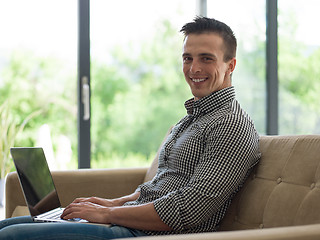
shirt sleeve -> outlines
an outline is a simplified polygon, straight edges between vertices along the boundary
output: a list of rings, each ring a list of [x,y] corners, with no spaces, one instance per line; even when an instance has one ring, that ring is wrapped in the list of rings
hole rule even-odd
[[[164,223],[170,226],[173,230],[180,231],[196,227],[211,218],[230,198],[234,193],[238,191],[246,177],[250,168],[257,163],[259,156],[259,138],[251,121],[232,115],[225,118],[213,126],[208,132],[206,138],[206,147],[192,177],[186,186],[176,191],[174,191],[154,201],[155,209]]]

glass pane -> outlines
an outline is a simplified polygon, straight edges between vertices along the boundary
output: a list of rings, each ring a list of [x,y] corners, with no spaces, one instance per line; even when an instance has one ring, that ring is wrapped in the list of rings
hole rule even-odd
[[[221,21],[229,25],[233,30],[237,38],[238,43],[237,58],[237,65],[233,75],[233,84],[235,87],[238,100],[242,106],[248,113],[254,121],[256,127],[260,134],[265,134],[266,119],[265,68],[265,43],[266,39],[265,35],[266,29],[266,20],[265,0],[244,0],[240,1],[236,0],[227,0],[223,1],[213,0],[207,0],[208,5],[207,9],[208,13],[208,17],[211,17]]]
[[[320,64],[320,32],[316,26],[320,21],[319,8],[320,10],[320,1],[314,0],[278,0],[279,15],[278,19],[279,23],[279,97],[280,104],[279,115],[279,126],[280,134],[320,134],[320,109],[319,105],[320,99]]]
[[[140,0],[135,1],[129,0],[118,1],[92,0],[90,5],[91,17],[91,83],[92,95],[91,99],[92,113],[91,123],[92,149],[92,158],[91,163],[93,168],[111,167],[148,166],[153,158],[168,128],[185,115],[184,103],[191,95],[182,73],[181,56],[183,37],[179,31],[183,24],[192,20],[195,15],[196,1],[188,1],[188,5],[184,0],[164,0],[160,1]]]
[[[0,0],[0,27],[1,31],[0,52],[0,104],[8,102],[11,115],[10,122],[22,123],[30,114],[35,113],[25,127],[23,132],[17,136],[15,146],[43,146],[51,169],[62,169],[77,168],[77,107],[76,103],[77,61],[77,1],[51,0],[44,1],[40,0],[12,0],[8,1]],[[0,138],[1,144],[5,141]]]

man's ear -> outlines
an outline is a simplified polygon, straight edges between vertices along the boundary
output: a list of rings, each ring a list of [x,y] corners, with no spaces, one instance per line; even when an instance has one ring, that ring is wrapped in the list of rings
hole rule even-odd
[[[233,59],[229,60],[228,71],[230,76],[232,74],[235,68],[236,64],[236,58],[231,58]]]

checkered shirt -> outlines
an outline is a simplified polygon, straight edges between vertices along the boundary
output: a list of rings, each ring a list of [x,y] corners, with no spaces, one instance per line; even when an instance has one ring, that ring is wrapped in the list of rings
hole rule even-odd
[[[234,87],[229,87],[211,94],[197,101],[190,99],[185,104],[188,114],[175,125],[162,147],[160,153],[157,173],[152,180],[139,186],[140,196],[136,201],[127,203],[127,205],[136,205],[153,202],[156,211],[164,223],[170,226],[173,230],[168,232],[146,231],[147,234],[154,235],[192,233],[216,231],[219,223],[223,217],[235,193],[240,189],[250,170],[258,161],[260,157],[259,148],[259,137],[250,118],[241,108],[235,97]]]

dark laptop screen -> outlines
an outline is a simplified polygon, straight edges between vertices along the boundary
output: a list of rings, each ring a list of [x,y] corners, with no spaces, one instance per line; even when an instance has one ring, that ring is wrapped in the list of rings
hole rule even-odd
[[[46,161],[44,153],[42,148],[11,148],[11,154],[13,158],[16,169],[19,176],[21,186],[23,190],[31,215],[35,216],[53,209],[60,207],[60,203],[52,178],[51,174]]]

